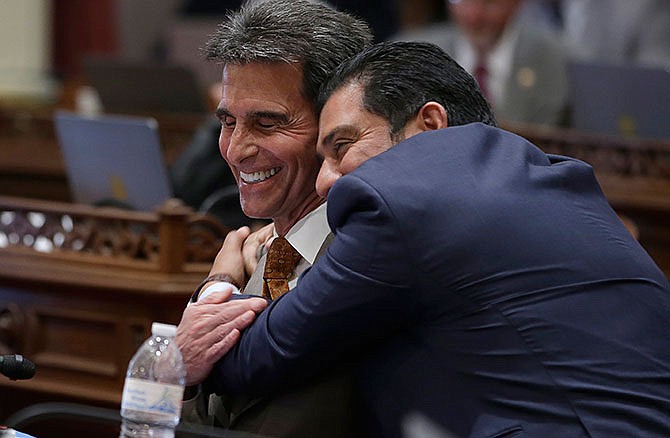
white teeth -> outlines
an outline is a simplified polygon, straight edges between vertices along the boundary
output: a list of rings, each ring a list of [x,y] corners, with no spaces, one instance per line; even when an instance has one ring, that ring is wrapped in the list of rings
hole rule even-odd
[[[258,171],[251,173],[247,173],[240,171],[240,178],[246,183],[254,183],[263,181],[275,175],[281,168],[277,167],[278,168],[274,168],[264,171]]]

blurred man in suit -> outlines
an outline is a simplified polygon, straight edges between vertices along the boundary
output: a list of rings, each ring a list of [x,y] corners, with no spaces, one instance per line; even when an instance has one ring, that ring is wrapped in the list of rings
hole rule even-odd
[[[556,125],[564,123],[567,95],[567,85],[564,50],[558,37],[539,23],[523,19],[524,0],[446,0],[450,20],[426,28],[393,36],[394,40],[425,41],[439,45],[475,77],[500,121]]]
[[[221,125],[219,147],[236,180],[244,213],[251,218],[272,218],[276,235],[284,237],[297,250],[299,261],[288,281],[289,288],[297,281],[297,275],[312,264],[328,242],[329,229],[325,219],[325,205],[314,189],[320,163],[315,151],[318,132],[316,101],[319,88],[339,64],[371,43],[372,36],[365,22],[320,3],[302,0],[272,0],[250,3],[225,19],[206,47],[207,58],[223,63],[222,93],[217,112]],[[261,399],[225,398],[223,405],[214,409],[218,422],[233,429],[256,433],[266,436],[354,436],[352,402],[348,373],[333,373],[316,383]],[[176,337],[188,368],[215,353],[210,345],[228,342],[235,338],[220,336],[223,330],[243,327],[248,316],[261,309],[264,302],[255,299],[232,303],[243,311],[242,320],[229,317],[228,306],[220,306],[216,298],[195,303],[186,308]],[[262,295],[265,260],[263,256],[251,277],[222,278],[238,284],[245,294]],[[222,277],[206,279],[204,287],[212,280]]]
[[[374,46],[342,65],[322,92],[318,152],[325,158],[317,182],[318,193],[328,196],[328,220],[335,237],[325,256],[301,277],[297,287],[274,302],[246,329],[237,345],[216,364],[208,380],[217,390],[255,394],[271,393],[326,373],[343,358],[358,358],[358,385],[363,397],[367,436],[402,437],[403,421],[417,414],[455,436],[626,436],[667,437],[670,400],[670,348],[666,334],[670,321],[670,286],[657,266],[621,223],[605,199],[590,166],[572,158],[546,154],[522,138],[497,128],[473,78],[437,47],[423,43],[396,43]],[[232,234],[221,251],[239,259],[214,266],[220,273],[239,270],[242,236]]]

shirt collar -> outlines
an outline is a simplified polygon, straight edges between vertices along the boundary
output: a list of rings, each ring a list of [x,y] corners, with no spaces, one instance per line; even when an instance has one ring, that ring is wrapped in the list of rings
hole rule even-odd
[[[327,222],[326,207],[327,203],[323,203],[300,220],[289,230],[285,236],[289,242],[301,255],[306,260],[311,264],[313,264],[326,236],[331,232]]]

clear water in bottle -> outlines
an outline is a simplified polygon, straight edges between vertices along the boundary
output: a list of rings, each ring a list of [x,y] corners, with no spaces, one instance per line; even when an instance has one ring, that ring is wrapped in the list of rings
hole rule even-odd
[[[145,341],[130,361],[126,377],[122,398],[121,415],[123,419],[120,437],[174,437],[174,430],[180,419],[186,372],[181,354],[174,340],[176,333],[176,326],[167,324],[152,323],[152,336]]]

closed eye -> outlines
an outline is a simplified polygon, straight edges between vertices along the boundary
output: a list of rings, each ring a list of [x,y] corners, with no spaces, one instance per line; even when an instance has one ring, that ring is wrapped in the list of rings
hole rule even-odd
[[[351,144],[355,143],[360,136],[359,131],[356,126],[350,125],[338,125],[326,134],[321,141],[322,149],[327,152],[323,155],[328,155],[332,152],[336,156],[341,156],[348,149]]]
[[[230,116],[225,116],[221,118],[221,123],[224,128],[229,129],[234,127],[236,122],[235,118],[234,118]]]
[[[340,155],[345,152],[348,146],[352,144],[352,141],[346,140],[348,141],[338,141],[334,143],[333,144],[333,150],[335,154],[336,155]]]
[[[262,112],[251,115],[255,120],[256,125],[260,128],[265,130],[269,130],[286,125],[288,123],[288,119],[286,115],[282,113],[272,113]]]

